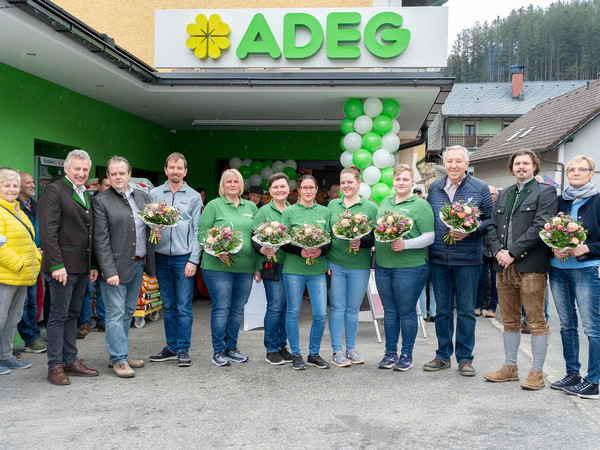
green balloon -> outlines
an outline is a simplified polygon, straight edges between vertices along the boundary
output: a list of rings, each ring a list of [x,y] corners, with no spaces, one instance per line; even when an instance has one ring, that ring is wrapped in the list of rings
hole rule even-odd
[[[263,167],[263,164],[259,161],[255,160],[251,162],[250,168],[252,173],[255,174],[260,174],[261,171]]]
[[[348,118],[353,120],[362,115],[364,111],[362,102],[358,99],[354,98],[347,101],[344,106],[344,112],[347,117]]]
[[[269,180],[263,180],[261,184],[262,189],[266,191],[269,190],[268,181]]]
[[[248,166],[243,165],[238,169],[240,173],[244,179],[248,179],[251,176],[252,172],[250,167]]]
[[[358,149],[353,154],[353,163],[361,169],[365,169],[371,164],[372,160],[372,154],[368,150],[362,149]]]
[[[393,183],[393,173],[394,169],[391,167],[387,167],[380,170],[381,175],[380,182],[385,184],[391,188]]]
[[[263,163],[263,167],[272,167],[273,161],[271,160],[265,160]]]
[[[344,137],[342,137],[340,141],[340,146],[342,150],[342,151],[346,151],[347,150],[344,145]]]
[[[375,184],[371,189],[371,195],[373,199],[374,200],[378,203],[379,203],[388,196],[390,195],[390,188],[387,184],[379,182],[380,183]]]
[[[386,115],[383,114],[373,119],[373,130],[380,135],[384,135],[388,133],[392,130],[393,126],[392,119]]]
[[[399,104],[396,100],[392,99],[388,99],[383,102],[383,112],[381,113],[392,119],[396,118],[399,115],[401,108]]]
[[[346,118],[341,121],[340,126],[341,132],[345,135],[351,132],[355,131],[354,128],[354,120],[353,120],[349,118]]]
[[[297,180],[297,173],[295,169],[291,167],[287,167],[283,169],[283,173],[287,175],[288,176],[290,180]]]
[[[381,135],[374,132],[367,132],[363,137],[362,143],[364,148],[373,152],[381,148],[382,140]]]

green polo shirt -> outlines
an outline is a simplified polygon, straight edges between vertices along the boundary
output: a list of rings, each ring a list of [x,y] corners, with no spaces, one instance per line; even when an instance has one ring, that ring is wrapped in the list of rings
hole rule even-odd
[[[234,262],[232,267],[223,267],[222,262],[216,257],[204,252],[202,259],[201,268],[211,270],[238,273],[253,273],[255,270],[255,252],[252,247],[251,242],[251,233],[253,221],[257,211],[257,207],[253,202],[240,198],[240,202],[237,207],[223,196],[211,201],[207,204],[200,218],[199,225],[199,233],[198,237],[201,243],[206,237],[206,233],[211,227],[228,226],[234,228],[243,233],[243,245],[239,252],[231,256]]]
[[[329,224],[330,218],[330,211],[325,207],[315,203],[310,208],[298,203],[286,208],[282,215],[283,224],[289,229],[300,227],[305,223],[313,225],[315,223],[326,232],[330,232]],[[328,268],[326,257],[322,256],[318,257],[316,263],[311,266],[306,264],[306,259],[296,254],[289,253],[286,257],[283,273],[303,275],[317,275],[324,274]]]
[[[406,216],[413,220],[413,227],[410,233],[403,238],[406,240],[417,237],[426,232],[430,232],[434,231],[434,218],[432,209],[429,203],[415,194],[401,202],[395,204],[396,196],[395,194],[384,199],[381,204],[377,214],[377,218],[381,217],[385,211],[393,211]],[[428,256],[428,252],[427,248],[417,249],[409,249],[398,252],[394,252],[391,247],[391,243],[383,243],[375,240],[376,256],[376,264],[385,268],[407,268],[420,266],[425,264]]]
[[[265,221],[276,221],[282,224],[282,213],[275,205],[273,200],[258,210],[254,220],[252,229],[254,230]],[[276,255],[279,265],[283,267],[287,253],[280,249],[277,249]],[[266,256],[261,254],[256,256],[260,263],[261,263],[267,260]],[[290,205],[286,200],[286,208],[290,206]]]
[[[327,259],[337,265],[349,269],[370,269],[371,265],[371,249],[364,248],[360,248],[357,255],[347,252],[351,241],[340,239],[335,237],[332,230],[332,246],[327,255]],[[353,214],[362,213],[366,215],[370,221],[374,224],[377,216],[377,207],[370,201],[361,196],[359,201],[350,207],[349,209]],[[330,229],[338,221],[338,217],[347,209],[343,198],[335,199],[329,202],[328,207],[331,214],[330,223]]]

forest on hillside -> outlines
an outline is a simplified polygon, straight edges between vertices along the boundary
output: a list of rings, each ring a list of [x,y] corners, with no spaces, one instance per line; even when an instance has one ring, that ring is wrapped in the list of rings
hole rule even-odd
[[[501,82],[510,80],[510,66],[519,64],[525,66],[525,79],[531,81],[571,80],[578,79],[596,79],[600,70],[600,0],[575,0],[554,2],[546,9],[530,6],[514,10],[505,18],[498,18],[491,23],[477,23],[475,27],[463,30],[457,37],[452,47],[445,74],[456,77],[456,82]]]

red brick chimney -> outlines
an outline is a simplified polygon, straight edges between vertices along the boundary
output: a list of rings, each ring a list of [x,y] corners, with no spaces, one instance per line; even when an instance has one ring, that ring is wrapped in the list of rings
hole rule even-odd
[[[515,99],[520,98],[520,95],[523,94],[524,70],[524,66],[517,65],[513,65],[511,68],[512,93],[512,97]]]

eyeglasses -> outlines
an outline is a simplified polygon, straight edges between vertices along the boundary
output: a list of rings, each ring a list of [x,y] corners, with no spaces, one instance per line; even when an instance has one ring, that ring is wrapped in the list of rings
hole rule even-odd
[[[585,174],[592,171],[592,169],[590,168],[582,168],[572,167],[567,170],[567,173],[571,174],[578,173]]]

